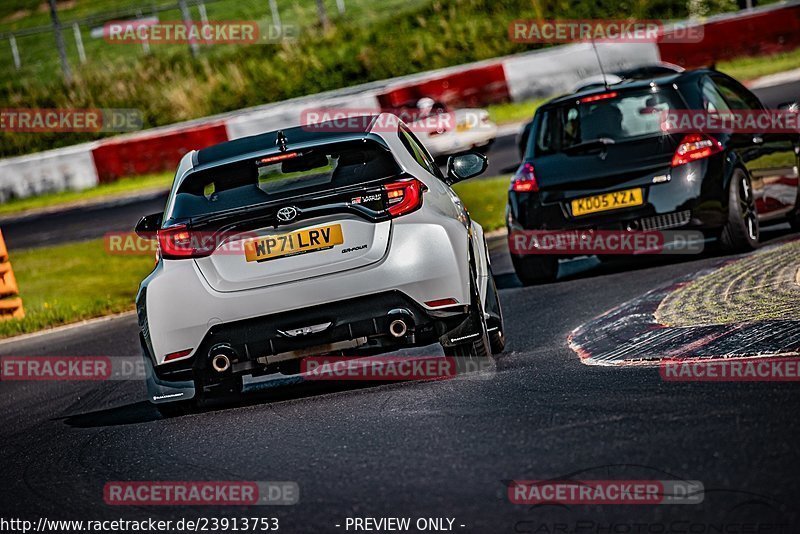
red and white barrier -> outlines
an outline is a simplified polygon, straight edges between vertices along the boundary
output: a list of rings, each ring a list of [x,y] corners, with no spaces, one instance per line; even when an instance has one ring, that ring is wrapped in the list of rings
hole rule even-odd
[[[311,108],[324,108],[335,109],[339,108],[358,109],[379,109],[379,103],[373,91],[365,91],[365,92],[343,97],[321,98],[317,96],[300,98],[289,101],[253,109],[229,118],[225,122],[228,138],[231,140],[263,133],[289,127],[296,126],[302,122],[302,112]]]
[[[163,131],[158,130],[121,138],[113,138],[99,142],[92,152],[99,182],[103,183],[117,180],[121,177],[153,173],[175,169],[182,156],[190,150],[202,148],[228,140],[225,123],[221,121]]]
[[[82,189],[125,176],[172,170],[187,151],[238,138],[299,124],[302,111],[309,108],[338,107],[369,109],[397,106],[424,96],[436,98],[452,106],[482,106],[490,103],[538,98],[569,91],[580,80],[600,73],[592,47],[584,42],[540,50],[342,89],[109,139],[0,161],[0,201],[67,189]],[[795,1],[712,18],[702,22],[705,36],[701,43],[667,43],[670,30],[666,29],[658,43],[597,43],[598,51],[608,72],[666,61],[692,68],[740,55],[778,52],[800,47],[800,1]]]
[[[665,31],[658,43],[659,53],[662,61],[673,63],[688,68],[693,68],[711,65],[718,61],[746,55],[752,56],[777,53],[800,47],[800,2],[782,3],[753,10],[715,16],[703,21],[704,36],[701,42],[686,44],[663,42],[669,40],[670,30]]]

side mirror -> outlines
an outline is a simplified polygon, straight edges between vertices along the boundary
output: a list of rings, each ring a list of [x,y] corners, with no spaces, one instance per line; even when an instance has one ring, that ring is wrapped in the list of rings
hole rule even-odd
[[[488,165],[488,161],[486,156],[477,152],[467,152],[462,154],[449,157],[447,163],[447,177],[450,184],[479,175],[485,171]]]
[[[163,212],[160,213],[152,214],[142,217],[136,225],[134,229],[135,233],[140,237],[146,239],[154,239],[157,231],[161,226],[163,216]]]
[[[778,105],[779,110],[787,111],[795,113],[800,112],[800,103],[796,102],[785,102]]]

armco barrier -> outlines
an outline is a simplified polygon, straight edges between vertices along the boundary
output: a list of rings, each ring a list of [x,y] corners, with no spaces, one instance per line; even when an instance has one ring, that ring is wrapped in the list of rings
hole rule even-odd
[[[659,42],[658,46],[661,60],[690,68],[712,65],[718,61],[744,55],[770,54],[794,49],[800,47],[800,2],[787,5],[769,6],[753,11],[713,17],[704,22],[704,39],[700,42],[691,44],[685,43],[669,43]],[[666,31],[664,35],[668,36],[670,32]]]
[[[22,304],[22,300],[18,297],[19,291],[15,277],[10,263],[6,246],[1,231],[0,233],[0,320],[15,319],[20,319],[24,317],[24,310]]]
[[[91,150],[97,143],[85,143],[79,145],[51,150],[44,152],[32,154],[0,160],[0,203],[15,198],[21,198],[72,189],[77,190],[97,186],[98,178]]]
[[[100,183],[110,182],[122,177],[174,170],[183,155],[191,150],[202,148],[228,140],[224,122],[219,122],[179,129],[172,129],[100,141],[92,151]]]

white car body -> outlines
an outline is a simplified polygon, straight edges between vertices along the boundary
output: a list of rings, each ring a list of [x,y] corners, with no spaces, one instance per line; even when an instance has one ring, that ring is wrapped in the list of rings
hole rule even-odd
[[[431,129],[426,127],[427,118],[413,122],[409,125],[430,152],[433,157],[439,157],[475,149],[483,149],[491,144],[497,137],[497,125],[490,120],[488,111],[481,109],[464,108],[466,109],[457,109],[446,114],[447,118],[441,121],[444,127]]]
[[[290,327],[295,336],[318,327],[316,319],[305,325],[297,317],[315,317],[320,314],[335,324],[341,317],[375,306],[371,313],[380,319],[392,310],[380,308],[378,302],[407,298],[414,317],[409,323],[422,331],[420,317],[431,313],[431,317],[464,316],[471,304],[471,274],[474,270],[483,308],[488,312],[496,307],[495,330],[502,332],[502,320],[496,298],[483,231],[469,216],[443,176],[437,176],[419,162],[406,147],[399,131],[381,132],[374,129],[345,137],[361,137],[363,142],[384,144],[402,172],[425,185],[420,207],[415,211],[376,223],[351,213],[335,213],[291,221],[278,227],[262,226],[252,232],[261,238],[302,229],[341,225],[344,243],[325,250],[274,259],[263,263],[247,261],[243,253],[223,253],[220,247],[206,257],[175,259],[160,258],[153,272],[142,283],[137,300],[143,352],[149,368],[148,389],[151,402],[162,403],[191,399],[196,393],[189,367],[196,376],[198,362],[212,358],[209,338],[220,344],[218,337],[241,331],[248,340],[273,327],[284,337]],[[363,348],[363,336],[356,340],[330,339],[316,347],[310,335],[307,349],[295,351],[272,350],[282,339],[239,344],[231,367],[263,357],[271,363],[318,351]],[[277,153],[272,140],[253,152],[200,164],[197,150],[184,155],[178,169],[163,218],[167,224],[175,208],[177,194],[187,177],[205,169]],[[243,385],[287,376],[259,369],[257,380],[244,371]],[[255,143],[276,133],[272,133],[227,143]],[[431,306],[425,303],[452,299],[451,304]],[[168,369],[184,369],[171,378],[164,376]],[[280,204],[295,210],[291,199]],[[290,151],[300,149],[291,145],[292,134],[288,134]],[[259,355],[255,346],[267,352]],[[239,340],[230,341],[233,348]]]

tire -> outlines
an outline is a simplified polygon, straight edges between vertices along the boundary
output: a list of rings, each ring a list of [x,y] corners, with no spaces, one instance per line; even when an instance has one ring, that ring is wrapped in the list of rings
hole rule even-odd
[[[750,179],[741,169],[737,169],[733,174],[729,188],[729,199],[728,220],[721,233],[720,240],[723,251],[727,253],[734,253],[750,251],[756,249],[759,243],[759,229],[758,218]]]
[[[629,257],[617,254],[598,254],[595,256],[599,262],[604,264],[613,263],[619,261],[624,258],[628,259]]]
[[[183,401],[158,404],[154,405],[163,418],[168,418],[177,417],[190,414],[194,411],[195,407],[194,401]]]
[[[469,361],[480,360],[491,357],[492,350],[488,332],[488,328],[485,316],[484,309],[477,286],[477,279],[474,268],[470,267],[471,281],[471,293],[470,318],[473,324],[473,333],[479,333],[477,337],[465,343],[449,347],[442,347],[446,356],[463,358]]]
[[[529,286],[542,283],[552,282],[556,280],[558,273],[558,257],[549,255],[538,255],[518,256],[511,254],[512,262],[516,274],[521,283],[525,286]]]
[[[194,400],[195,406],[199,409],[205,409],[216,405],[236,403],[240,401],[243,388],[242,376],[236,376],[231,378],[227,378],[217,383],[209,384],[196,380],[197,388],[197,392]]]
[[[797,193],[797,197],[795,203],[795,207],[789,215],[788,217],[788,221],[791,227],[792,231],[796,232],[800,232],[800,187]]]
[[[505,347],[504,322],[498,293],[495,281],[490,268],[489,292],[487,297],[493,298],[491,304],[486,298],[490,313],[494,313],[497,317],[492,319],[492,325],[488,333],[491,352],[494,355],[502,353]]]
[[[800,232],[800,209],[799,209],[790,216],[788,221],[793,232]]]

